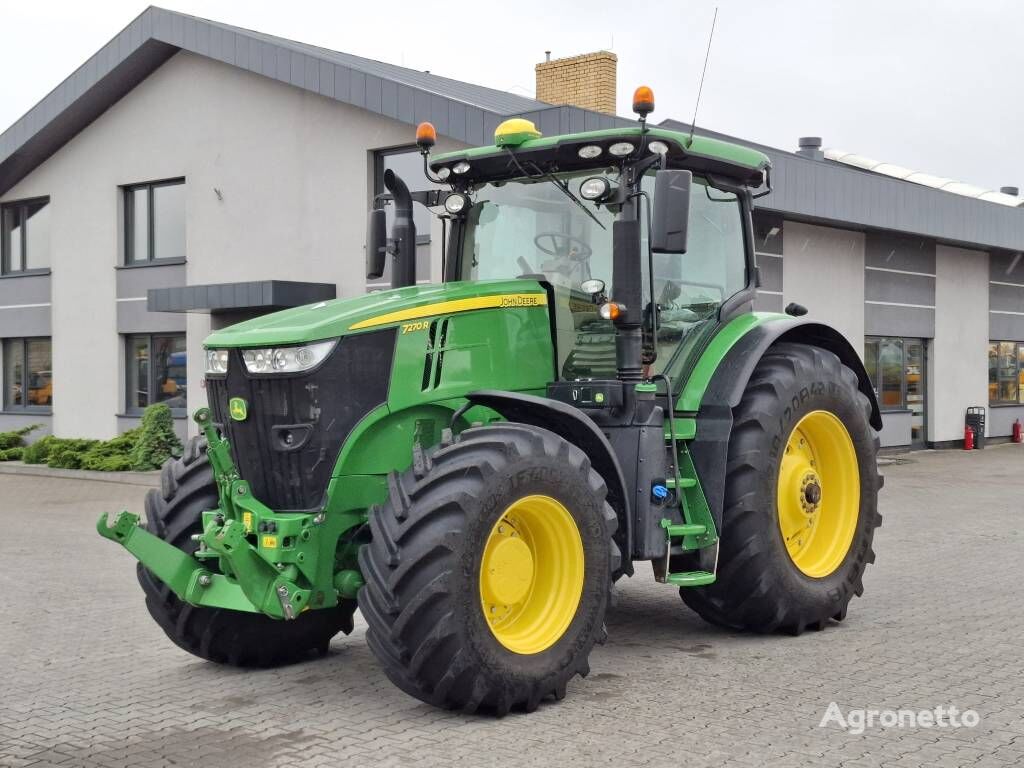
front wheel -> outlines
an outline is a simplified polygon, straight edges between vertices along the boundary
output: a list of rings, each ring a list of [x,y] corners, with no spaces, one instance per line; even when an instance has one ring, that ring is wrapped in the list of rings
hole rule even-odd
[[[682,600],[708,621],[732,628],[767,632],[779,630],[797,634],[808,628],[821,629],[830,619],[843,620],[852,597],[862,595],[864,569],[875,560],[871,542],[881,519],[876,507],[880,481],[876,464],[878,439],[870,423],[870,400],[859,390],[856,374],[828,350],[806,345],[783,343],[773,346],[758,364],[735,411],[726,470],[726,494],[716,583],[705,587],[681,589]]]
[[[453,444],[437,449],[420,465],[390,478],[388,503],[371,512],[372,542],[361,549],[359,560],[366,583],[359,593],[359,606],[368,625],[367,643],[391,680],[410,695],[437,706],[502,715],[514,707],[531,711],[546,697],[563,698],[567,682],[577,674],[586,675],[591,647],[604,637],[604,622],[612,575],[619,567],[619,550],[613,540],[617,517],[605,500],[606,486],[579,449],[548,430],[521,424],[503,423],[464,431]]]

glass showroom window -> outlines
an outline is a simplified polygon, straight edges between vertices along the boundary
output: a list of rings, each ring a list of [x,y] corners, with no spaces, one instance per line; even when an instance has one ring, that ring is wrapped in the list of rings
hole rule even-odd
[[[127,381],[126,408],[128,413],[139,413],[151,404],[166,403],[176,415],[185,415],[187,406],[187,365],[185,335],[128,335],[126,347],[126,361]]]
[[[53,397],[51,340],[47,338],[29,338],[25,339],[3,339],[3,371],[4,393],[3,402],[5,410],[48,411],[52,409]]]
[[[184,178],[129,186],[124,188],[125,254],[127,264],[143,264],[160,261],[185,259],[185,191]]]
[[[989,369],[989,400],[991,405],[1024,404],[1024,343],[1008,341],[990,342],[988,347]]]
[[[0,208],[0,273],[11,274],[49,269],[50,263],[50,212],[48,198],[35,199],[6,204]]]

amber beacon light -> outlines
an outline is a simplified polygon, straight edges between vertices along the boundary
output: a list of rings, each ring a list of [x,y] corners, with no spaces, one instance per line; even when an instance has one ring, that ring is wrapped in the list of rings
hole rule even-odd
[[[432,123],[428,122],[422,122],[417,126],[416,133],[416,143],[422,152],[428,152],[436,143],[437,135],[436,130]]]
[[[655,105],[653,90],[644,84],[635,89],[633,96],[632,108],[634,112],[645,118],[650,113],[654,111]]]

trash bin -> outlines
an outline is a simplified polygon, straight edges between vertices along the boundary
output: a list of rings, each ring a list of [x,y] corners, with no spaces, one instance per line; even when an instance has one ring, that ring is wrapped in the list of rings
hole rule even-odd
[[[975,436],[974,445],[975,449],[983,449],[985,446],[985,427],[986,411],[985,407],[979,406],[974,406],[967,409],[965,420],[965,425],[973,430]]]

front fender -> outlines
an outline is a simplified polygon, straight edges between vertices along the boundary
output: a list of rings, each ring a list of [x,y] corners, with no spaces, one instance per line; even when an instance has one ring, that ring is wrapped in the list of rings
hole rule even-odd
[[[550,430],[576,445],[589,457],[592,466],[604,480],[608,489],[608,501],[617,514],[619,524],[616,540],[621,550],[624,573],[631,574],[632,530],[629,502],[630,495],[626,493],[625,478],[612,446],[596,424],[577,408],[552,399],[514,392],[494,390],[482,390],[468,394],[466,398],[474,405],[483,406],[497,412],[508,421],[528,424]]]

